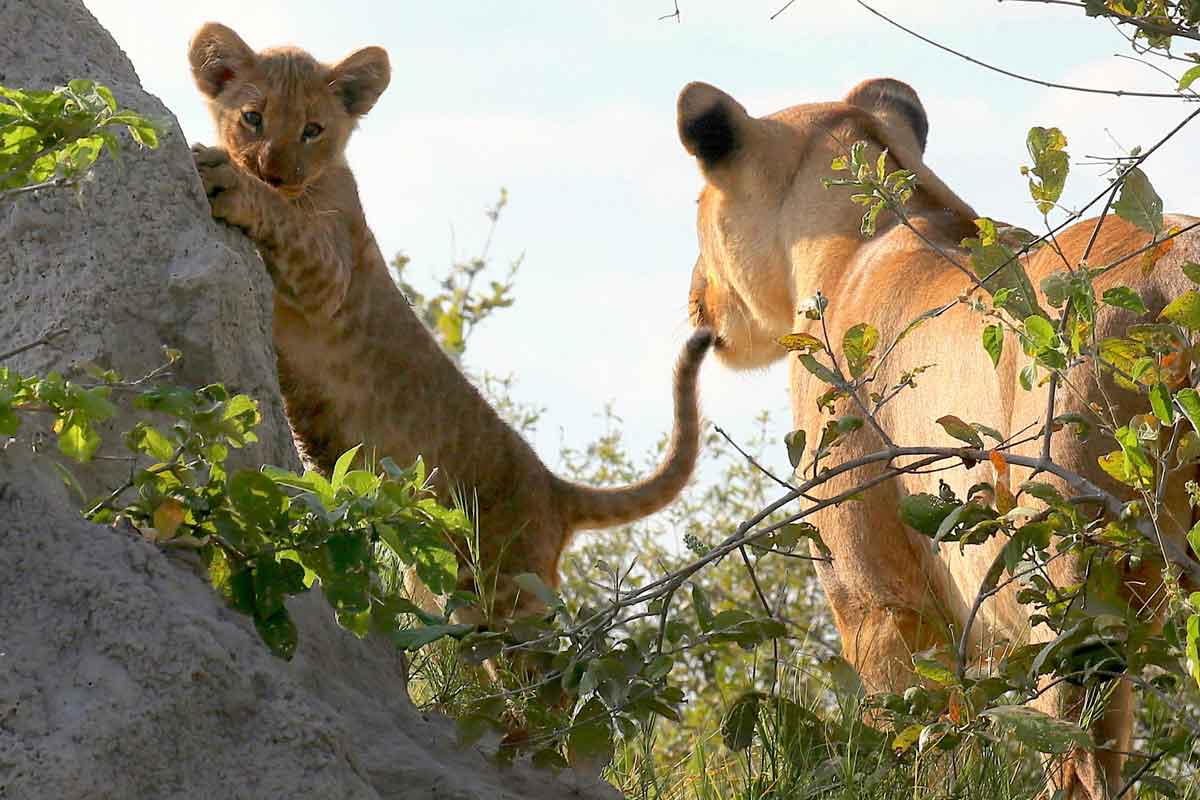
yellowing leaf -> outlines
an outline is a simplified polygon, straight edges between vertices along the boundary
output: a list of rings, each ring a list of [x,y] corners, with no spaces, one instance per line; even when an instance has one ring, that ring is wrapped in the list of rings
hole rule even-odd
[[[1174,245],[1175,239],[1171,238],[1162,241],[1156,246],[1149,249],[1142,253],[1140,260],[1140,264],[1143,275],[1149,275],[1158,261],[1171,250]]]
[[[185,518],[185,509],[179,501],[173,498],[167,498],[157,506],[153,514],[153,525],[160,539],[171,539]]]
[[[1194,290],[1189,290],[1171,302],[1162,312],[1160,316],[1191,330],[1200,330],[1200,293]]]
[[[951,415],[945,415],[935,421],[940,425],[953,437],[968,444],[977,449],[983,449],[983,443],[977,431],[958,417]]]
[[[778,338],[778,343],[790,352],[799,352],[808,353],[820,351],[824,348],[821,341],[815,337],[805,333],[795,333],[787,334]]]
[[[996,508],[1002,515],[1015,508],[1016,502],[1011,487],[1009,465],[1003,454],[998,451],[992,451],[988,456],[995,473],[995,492]]]
[[[1027,148],[1034,161],[1034,167],[1022,167],[1022,174],[1027,175],[1031,173],[1037,177],[1029,179],[1029,190],[1040,212],[1045,215],[1051,211],[1062,193],[1070,166],[1068,154],[1064,149],[1067,143],[1066,138],[1058,128],[1032,127],[1027,135]]]
[[[843,339],[843,350],[852,378],[858,378],[862,376],[873,359],[871,354],[877,345],[879,338],[878,330],[866,323],[859,323],[847,330]]]
[[[904,753],[916,743],[924,730],[925,726],[921,724],[911,724],[899,733],[894,739],[892,743],[892,748],[900,753]]]

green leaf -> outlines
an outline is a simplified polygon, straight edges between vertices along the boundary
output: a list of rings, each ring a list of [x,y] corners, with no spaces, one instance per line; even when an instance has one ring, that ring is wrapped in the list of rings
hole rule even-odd
[[[863,684],[860,677],[851,664],[841,656],[832,656],[821,661],[819,667],[829,675],[838,696],[860,698],[866,694],[866,689]]]
[[[1169,388],[1164,383],[1156,383],[1151,387],[1149,392],[1151,407],[1154,414],[1164,425],[1169,426],[1174,423],[1174,409]]]
[[[1113,212],[1123,219],[1156,236],[1163,230],[1162,201],[1145,174],[1138,167],[1133,167],[1125,173],[1117,201],[1112,206]]]
[[[1187,90],[1195,80],[1200,77],[1200,64],[1190,68],[1180,77],[1177,88],[1180,91]]]
[[[799,467],[806,445],[806,431],[799,429],[785,435],[784,440],[787,450],[788,458],[791,465],[794,469]]]
[[[1200,435],[1200,396],[1195,389],[1189,388],[1185,388],[1178,391],[1175,395],[1175,401],[1183,411],[1195,431]]]
[[[341,488],[345,477],[349,470],[357,454],[361,448],[361,445],[357,445],[343,453],[337,460],[330,481],[330,485],[335,493]]]
[[[397,648],[411,652],[443,638],[460,638],[475,630],[475,625],[462,623],[458,624],[450,624],[423,625],[416,627],[394,631],[387,636]]]
[[[989,325],[983,329],[982,337],[983,347],[991,359],[994,367],[998,367],[998,363],[1002,353],[1004,341],[1004,332],[1000,325]]]
[[[1048,368],[1053,369],[1062,370],[1066,368],[1067,364],[1065,357],[1058,349],[1042,348],[1037,351],[1036,356],[1037,361]]]
[[[1065,500],[1056,488],[1049,484],[1043,482],[1031,481],[1026,481],[1019,487],[1019,491],[1030,495],[1042,501],[1052,507],[1061,507],[1065,505]]]
[[[297,641],[297,629],[286,609],[282,608],[266,619],[254,616],[255,626],[260,636],[274,655],[285,660],[291,660],[295,652]]]
[[[906,496],[900,502],[899,508],[902,521],[914,529],[930,537],[935,536],[944,519],[960,505],[943,499],[935,495],[924,493],[919,493]]]
[[[568,762],[574,767],[595,769],[608,763],[612,756],[613,746],[609,712],[600,699],[593,697],[584,704],[575,715],[566,741]]]
[[[1031,391],[1036,378],[1036,368],[1034,364],[1029,364],[1021,370],[1018,376],[1019,382],[1022,388],[1026,391]]]
[[[1200,330],[1200,293],[1194,290],[1189,290],[1172,301],[1161,313],[1160,317],[1166,318],[1175,323],[1191,330]]]
[[[146,454],[162,463],[170,462],[174,454],[174,448],[165,436],[156,428],[146,423],[140,422],[127,434],[127,443],[130,448]]]
[[[1106,290],[1102,296],[1102,300],[1105,304],[1131,311],[1138,314],[1144,314],[1148,313],[1146,306],[1136,291],[1126,286],[1118,286]]]
[[[712,630],[714,622],[714,616],[707,596],[699,584],[692,583],[692,605],[697,617],[701,630],[707,632]]]
[[[1058,128],[1032,127],[1027,135],[1027,148],[1034,162],[1034,167],[1022,167],[1022,174],[1032,173],[1037,179],[1029,178],[1029,190],[1041,214],[1047,215],[1054,207],[1062,193],[1070,166],[1068,154],[1064,149],[1067,143],[1066,138]]]
[[[941,662],[935,659],[918,657],[914,656],[913,661],[915,670],[918,675],[941,685],[955,685],[959,682],[955,673]]]
[[[976,429],[966,423],[956,416],[946,415],[935,421],[949,434],[953,437],[968,444],[977,449],[984,449],[984,444]]]
[[[1181,265],[1181,268],[1184,273],[1193,283],[1200,284],[1200,264],[1189,261]]]
[[[980,232],[979,238],[966,238],[960,243],[971,252],[971,264],[977,276],[983,281],[985,289],[992,294],[995,304],[1006,309],[1018,319],[1023,320],[1033,314],[1042,314],[1036,300],[1036,292],[1022,264],[1014,252],[998,240],[994,222],[985,218],[974,220]]]
[[[1075,426],[1075,434],[1078,439],[1083,440],[1087,439],[1090,435],[1092,426],[1090,421],[1083,415],[1077,412],[1071,412],[1054,417],[1053,423],[1058,426],[1067,425],[1071,425]]]
[[[1040,287],[1048,303],[1055,308],[1061,308],[1072,291],[1072,286],[1069,273],[1061,271],[1050,274],[1041,280]]]
[[[63,454],[80,462],[89,461],[95,453],[101,442],[100,437],[86,421],[80,419],[65,426],[58,435],[57,442],[59,449]]]
[[[240,470],[231,477],[228,486],[229,499],[245,520],[260,529],[267,530],[284,527],[285,523],[283,518],[288,505],[288,500],[276,483],[264,474],[251,470]]]
[[[877,329],[866,323],[859,323],[848,329],[843,338],[843,350],[851,376],[856,379],[862,376],[873,359],[871,354],[878,344],[879,336]]]
[[[813,356],[803,353],[801,353],[798,357],[801,364],[812,374],[823,382],[836,387],[842,386],[842,382],[837,375],[829,368],[817,361]]]
[[[1070,721],[1055,718],[1028,706],[1005,705],[983,710],[979,716],[986,717],[1011,730],[1019,741],[1041,753],[1054,754],[1066,753],[1074,747],[1090,748],[1092,743],[1088,734]]]
[[[1154,469],[1150,461],[1149,456],[1142,444],[1136,432],[1128,426],[1123,426],[1114,432],[1114,437],[1122,449],[1126,471],[1126,483],[1148,489],[1154,477]]]
[[[757,724],[760,703],[766,696],[760,692],[746,692],[736,699],[729,709],[721,723],[721,734],[725,746],[736,753],[751,746]]]
[[[1005,438],[999,431],[991,427],[977,422],[971,423],[971,427],[978,432],[991,438],[998,443],[1004,442]]]
[[[513,581],[521,589],[534,595],[549,607],[556,607],[563,604],[558,594],[548,587],[537,574],[529,573],[522,573],[514,576]]]
[[[1058,337],[1052,324],[1045,318],[1039,315],[1033,315],[1024,320],[1025,333],[1038,348],[1055,348],[1058,343]]]
[[[819,459],[828,452],[838,442],[846,435],[860,429],[864,423],[861,418],[852,415],[848,415],[837,419],[828,421],[822,432],[821,438],[814,458]]]

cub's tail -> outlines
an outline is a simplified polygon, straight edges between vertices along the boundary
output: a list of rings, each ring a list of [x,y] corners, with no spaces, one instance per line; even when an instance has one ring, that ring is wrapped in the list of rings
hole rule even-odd
[[[621,487],[593,488],[554,477],[555,486],[564,510],[564,516],[570,530],[611,527],[637,520],[662,508],[674,499],[685,486],[693,471],[698,456],[700,440],[700,419],[697,384],[700,367],[714,340],[713,331],[701,327],[687,341],[677,363],[674,382],[674,426],[666,458],[654,474],[639,482]]]

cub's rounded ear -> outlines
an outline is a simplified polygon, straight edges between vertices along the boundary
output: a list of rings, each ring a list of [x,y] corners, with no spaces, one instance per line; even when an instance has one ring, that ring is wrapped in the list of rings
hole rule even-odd
[[[845,98],[845,102],[862,108],[893,127],[911,133],[919,149],[923,153],[926,146],[929,125],[925,110],[916,92],[907,84],[891,78],[878,78],[864,81],[854,88]]]
[[[730,158],[744,143],[749,126],[753,121],[743,106],[728,94],[707,83],[693,82],[684,87],[679,96],[677,106],[677,120],[680,139],[686,150],[698,159],[702,167],[706,170],[719,166]]]
[[[382,47],[372,46],[356,51],[331,67],[329,86],[340,97],[348,113],[354,116],[363,116],[371,109],[390,82],[390,62],[386,51]]]
[[[210,22],[202,26],[192,38],[189,48],[189,60],[195,82],[201,91],[210,98],[216,98],[231,79],[250,70],[256,62],[256,54],[233,30],[222,24]]]

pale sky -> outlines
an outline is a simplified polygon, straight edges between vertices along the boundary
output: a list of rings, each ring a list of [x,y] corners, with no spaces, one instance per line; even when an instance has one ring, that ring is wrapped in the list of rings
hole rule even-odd
[[[686,292],[695,255],[694,210],[701,177],[675,136],[675,97],[687,81],[704,80],[726,89],[758,116],[798,103],[837,99],[863,78],[887,75],[907,81],[920,93],[931,120],[927,163],[981,213],[1034,229],[1041,224],[1019,171],[1028,127],[1058,125],[1066,134],[1075,168],[1063,199],[1066,206],[1087,199],[1104,185],[1097,168],[1078,164],[1082,158],[1150,144],[1191,109],[1178,101],[1123,99],[1048,90],[991,73],[922,44],[846,0],[800,0],[773,22],[768,19],[784,0],[679,0],[682,23],[657,19],[673,10],[672,0],[413,2],[208,0],[200,12],[191,4],[84,0],[130,56],[145,87],[172,108],[190,141],[211,141],[210,123],[187,69],[186,48],[191,33],[209,18],[232,26],[252,47],[297,44],[323,60],[335,60],[363,45],[383,45],[392,57],[393,81],[349,148],[370,223],[387,258],[401,249],[414,259],[411,274],[418,282],[442,271],[452,258],[476,255],[488,226],[482,212],[505,186],[511,195],[492,249],[498,265],[525,253],[515,292],[517,303],[475,334],[467,356],[472,369],[517,375],[516,397],[547,407],[535,447],[554,466],[560,441],[579,448],[600,431],[598,411],[612,400],[637,454],[670,427],[670,367],[686,334]],[[925,34],[989,62],[1063,83],[1170,91],[1168,80],[1144,65],[1112,57],[1130,50],[1109,25],[1060,7],[988,0],[877,0],[874,6]],[[744,440],[758,410],[772,410],[779,439],[790,429],[785,369],[738,374],[711,362],[701,378],[705,415]],[[1200,186],[1193,169],[1198,128],[1180,135],[1146,166],[1169,211],[1200,212]],[[771,461],[786,465],[782,443]]]

